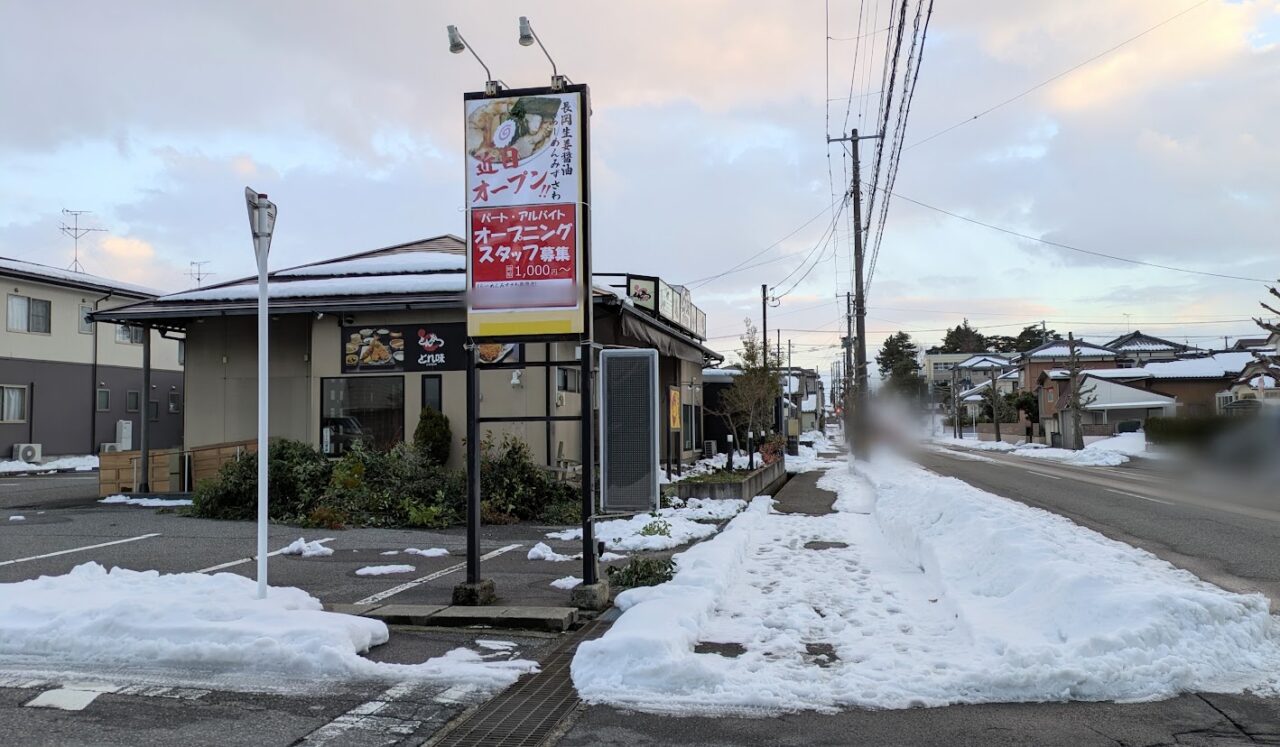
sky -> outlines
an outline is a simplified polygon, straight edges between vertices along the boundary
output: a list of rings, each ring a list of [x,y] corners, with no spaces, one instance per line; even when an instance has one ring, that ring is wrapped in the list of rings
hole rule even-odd
[[[792,342],[793,362],[826,371],[837,356],[852,255],[847,218],[835,220],[835,239],[823,244],[832,204],[849,183],[847,152],[825,141],[854,127],[873,132],[884,36],[890,2],[703,0],[620,2],[148,2],[0,3],[0,233],[0,255],[65,267],[73,261],[72,240],[59,232],[64,209],[93,211],[80,224],[104,229],[80,240],[80,260],[88,272],[174,291],[194,286],[190,262],[203,262],[206,285],[254,273],[242,189],[250,184],[280,205],[271,263],[280,267],[463,230],[462,93],[484,87],[484,71],[469,54],[450,55],[444,27],[455,23],[497,78],[514,87],[546,85],[551,68],[538,49],[518,46],[517,18],[527,14],[564,75],[591,86],[593,258],[596,271],[652,274],[689,287],[708,318],[709,345],[732,356],[747,319],[759,326],[761,283],[777,296],[768,325]],[[926,347],[964,318],[991,334],[1012,334],[1034,322],[1100,342],[1133,329],[1205,347],[1257,332],[1252,322],[1268,281],[1280,277],[1280,0],[1081,0],[1069,3],[939,1],[931,20],[894,192],[952,213],[1045,240],[1142,261],[1256,280],[1236,280],[1128,264],[1046,245],[892,198],[868,297],[869,356],[889,333],[902,329]],[[1182,15],[1018,99],[925,142],[919,142],[1048,80],[1186,10]],[[715,277],[761,251],[742,271]],[[861,146],[864,171],[874,146]]]

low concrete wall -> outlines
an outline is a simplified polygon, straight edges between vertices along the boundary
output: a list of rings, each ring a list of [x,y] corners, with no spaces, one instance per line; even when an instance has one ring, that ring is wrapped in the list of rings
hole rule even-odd
[[[697,498],[750,500],[757,495],[772,494],[786,481],[785,459],[749,472],[742,481],[726,483],[689,483],[682,481],[672,484],[676,495],[682,499]]]

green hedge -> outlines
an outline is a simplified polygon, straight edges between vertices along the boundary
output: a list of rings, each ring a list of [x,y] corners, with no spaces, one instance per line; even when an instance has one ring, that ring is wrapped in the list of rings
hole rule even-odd
[[[307,443],[283,440],[271,443],[269,478],[270,512],[271,520],[327,528],[354,526],[444,527],[465,521],[466,472],[450,469],[438,463],[439,451],[400,444],[389,450],[371,449],[358,442],[339,459],[331,461]],[[571,513],[570,507],[581,504],[578,486],[557,482],[533,460],[525,443],[509,438],[497,444],[487,441],[482,446],[481,483],[484,513],[496,523],[536,519],[561,519]],[[216,477],[200,483],[193,497],[192,514],[206,518],[246,520],[256,517],[257,457],[252,454],[224,465]]]

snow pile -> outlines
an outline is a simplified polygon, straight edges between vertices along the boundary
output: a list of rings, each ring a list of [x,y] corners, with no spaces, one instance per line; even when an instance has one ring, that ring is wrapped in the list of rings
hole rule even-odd
[[[8,521],[24,521],[26,517],[23,515],[11,515],[8,517]]]
[[[885,534],[945,590],[970,638],[969,662],[933,684],[956,678],[966,686],[952,693],[934,692],[940,703],[1004,700],[1129,700],[1168,697],[1183,691],[1235,691],[1264,685],[1280,663],[1280,647],[1264,596],[1233,594],[1206,583],[1152,555],[1079,526],[1063,517],[986,493],[956,479],[939,476],[904,462],[879,460],[865,469],[876,490],[875,515]]]
[[[930,439],[935,443],[949,445],[961,446],[966,448],[987,451],[1011,452],[1026,445],[1016,445],[1001,441],[983,441],[971,438],[965,439],[959,439],[952,437],[938,437]],[[1031,444],[1032,449],[1037,445]]]
[[[0,461],[0,474],[7,474],[29,472],[44,472],[58,470],[90,471],[98,468],[99,460],[97,456],[77,456],[63,457],[39,464],[30,463],[21,461]]]
[[[1086,450],[1100,450],[1114,452],[1130,456],[1152,456],[1146,449],[1147,444],[1144,431],[1117,434],[1109,438],[1098,440],[1086,445]]]
[[[532,560],[543,560],[561,562],[581,558],[581,554],[571,555],[565,555],[557,553],[545,543],[539,542],[527,553],[527,559]]]
[[[408,554],[415,555],[428,558],[448,556],[450,554],[448,550],[444,548],[428,548],[424,549],[408,548],[404,552]]]
[[[411,565],[400,565],[393,564],[387,565],[366,566],[356,570],[355,574],[359,576],[374,576],[415,572],[415,567]]]
[[[256,599],[256,581],[234,574],[160,574],[155,571],[109,570],[93,562],[77,566],[68,574],[0,585],[0,664],[37,664],[43,667],[128,667],[257,672],[308,678],[333,677],[440,680],[493,688],[503,687],[538,666],[532,661],[487,661],[474,651],[459,648],[417,665],[378,664],[358,654],[388,640],[388,629],[382,621],[323,611],[319,601],[296,587],[271,587],[265,600]]]
[[[627,519],[603,521],[595,525],[595,536],[610,549],[624,551],[657,551],[669,549],[714,535],[717,530],[715,525],[702,522],[725,521],[746,508],[745,502],[734,499],[721,500],[692,498],[684,507],[660,509],[656,514],[640,514]],[[548,538],[562,540],[581,540],[581,527],[546,534]]]
[[[571,590],[582,583],[582,579],[574,576],[566,576],[550,582],[550,585],[555,588],[565,590]]]
[[[1036,443],[1023,443],[1016,445],[994,441],[979,441],[968,439],[939,438],[932,439],[933,443],[960,446],[970,449],[1011,453],[1019,456],[1056,461],[1077,466],[1119,466],[1129,461],[1131,456],[1154,456],[1146,451],[1145,433],[1140,432],[1121,434],[1087,444],[1082,451],[1050,447]]]
[[[308,542],[303,538],[299,538],[289,545],[279,551],[281,555],[298,555],[305,558],[312,557],[319,557],[332,555],[334,550],[323,545],[321,541],[316,541]]]
[[[98,503],[128,505],[147,507],[166,507],[189,506],[193,504],[191,499],[172,499],[150,498],[122,495],[113,495],[108,497],[100,499]]]
[[[1091,449],[1087,447],[1079,451],[1059,448],[1021,449],[1016,452],[1018,456],[1055,461],[1075,466],[1097,466],[1110,467],[1122,465],[1129,461],[1129,457],[1120,453],[1103,449]]]

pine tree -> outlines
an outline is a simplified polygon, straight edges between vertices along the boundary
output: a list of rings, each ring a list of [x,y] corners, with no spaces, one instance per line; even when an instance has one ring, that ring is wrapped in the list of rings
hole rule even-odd
[[[962,324],[947,331],[944,336],[942,345],[938,348],[938,352],[945,353],[983,352],[988,350],[988,339],[978,331],[969,325],[968,319],[964,319]]]
[[[886,339],[876,358],[881,378],[887,391],[913,395],[919,393],[923,382],[920,375],[919,350],[907,333],[899,331]]]

